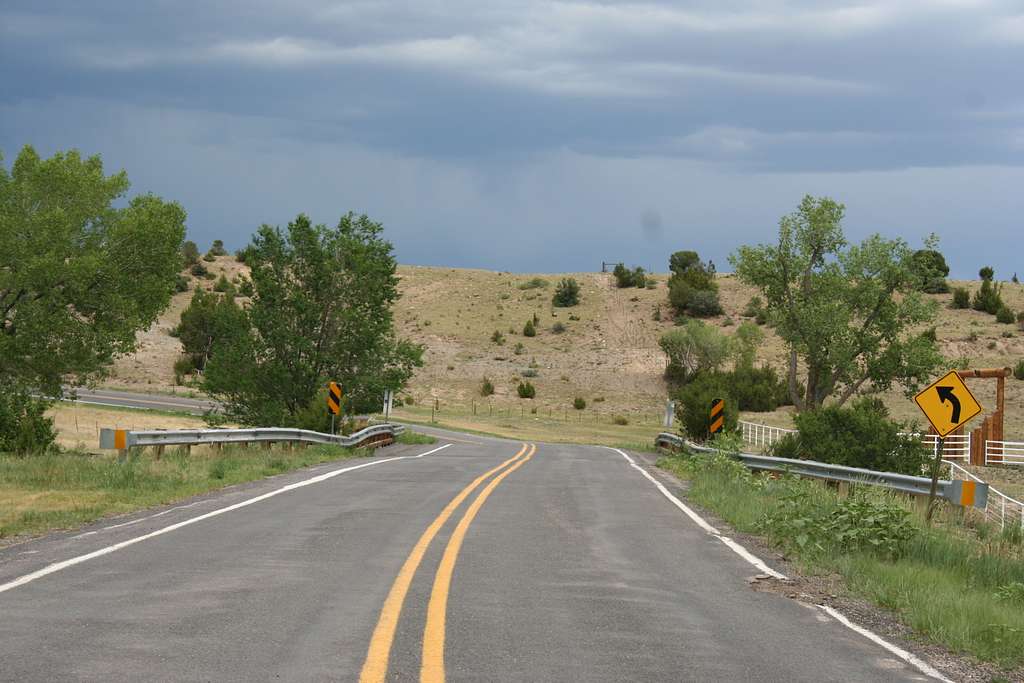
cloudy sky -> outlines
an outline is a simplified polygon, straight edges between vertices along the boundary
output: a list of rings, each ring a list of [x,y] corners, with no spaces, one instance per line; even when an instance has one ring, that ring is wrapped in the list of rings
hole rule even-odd
[[[873,232],[903,236],[913,244],[937,232],[956,276],[971,276],[985,262],[1003,278],[1024,267],[1024,7],[1019,0],[775,0],[619,3],[494,0],[331,2],[324,0],[152,0],[148,2],[5,0],[0,6],[0,143],[7,165],[26,142],[47,154],[70,147],[101,154],[109,170],[126,168],[136,190],[180,201],[188,211],[190,236],[204,247],[215,237],[239,248],[259,223],[283,224],[301,210],[328,224],[349,208],[383,221],[402,262],[528,271],[595,270],[602,260],[620,259],[664,272],[669,251],[692,247],[721,265],[736,245],[773,240],[778,220],[807,193],[832,196],[847,205],[847,234],[856,239]]]

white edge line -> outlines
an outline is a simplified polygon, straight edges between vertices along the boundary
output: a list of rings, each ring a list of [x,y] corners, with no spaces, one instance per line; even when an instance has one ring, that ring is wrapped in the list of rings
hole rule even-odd
[[[656,486],[660,492],[710,535],[715,537],[749,563],[764,573],[779,579],[786,579],[786,576],[772,569],[738,543],[723,535],[699,515],[676,497],[661,483],[640,466],[627,454],[620,449],[604,447],[619,453],[629,462],[630,466],[636,469]],[[839,611],[827,605],[821,604],[817,606],[841,624],[875,643],[917,669],[922,673],[945,683],[954,683],[940,672],[913,654],[889,642],[877,634],[852,622]]]
[[[839,611],[827,605],[821,604],[819,608],[845,626],[875,643],[916,668],[923,673],[945,683],[955,683],[940,672],[913,654],[889,642],[873,632],[854,623]]]
[[[182,528],[219,515],[245,507],[281,494],[290,491],[324,481],[344,473],[394,461],[419,458],[435,453],[453,445],[449,443],[415,456],[398,456],[339,469],[285,486],[246,500],[196,516],[143,535],[105,547],[89,553],[51,564],[41,569],[0,585],[0,594],[46,576],[85,562],[114,552],[135,544]]]

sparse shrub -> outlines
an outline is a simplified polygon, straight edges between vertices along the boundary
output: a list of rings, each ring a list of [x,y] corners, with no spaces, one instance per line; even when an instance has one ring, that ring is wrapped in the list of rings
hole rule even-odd
[[[985,266],[978,272],[982,280],[980,289],[975,294],[972,304],[973,309],[996,315],[1001,308],[1005,306],[1001,298],[1001,286],[994,283],[994,270],[990,267]]]
[[[755,317],[764,308],[763,303],[760,297],[754,296],[749,301],[742,315],[746,317]]]
[[[524,353],[525,349],[524,345],[520,342],[517,342],[513,350],[515,355],[521,355]]]
[[[551,328],[553,333],[558,334],[564,333],[567,329],[565,325],[561,322],[556,322]]]
[[[490,396],[494,394],[495,390],[494,386],[492,382],[488,377],[484,377],[480,387],[480,395],[484,397]]]
[[[620,426],[625,426],[629,424],[629,420],[625,416],[617,415],[613,417],[613,423]]]
[[[767,324],[768,320],[768,314],[766,310],[761,310],[756,314],[755,319],[755,323],[758,325],[763,325]]]
[[[651,290],[656,289],[658,282],[656,279],[649,276],[647,276],[646,281],[646,286],[645,284],[646,289]]]
[[[1024,360],[1019,360],[1014,369],[1014,377],[1019,380],[1024,380]]]
[[[951,307],[955,309],[966,309],[970,307],[970,294],[966,288],[958,287],[953,289],[953,297]]]
[[[1001,337],[1006,338],[1012,338],[1016,335],[1011,331],[1004,331],[1001,333]]]
[[[973,343],[978,341],[979,337],[978,333],[974,331],[973,331],[967,336],[967,340]]]
[[[654,321],[659,322],[662,320],[661,309],[660,305],[655,305],[652,318]]]
[[[581,397],[576,397],[573,401],[573,406],[575,410],[584,410],[586,407],[586,401]]]
[[[735,324],[734,321],[731,316],[726,316],[721,323],[723,327],[727,327],[731,326]]]
[[[519,290],[525,290],[545,288],[551,286],[548,280],[538,277],[534,277],[527,281],[518,285]]]
[[[175,292],[179,292],[177,293],[188,291],[189,287],[189,282],[188,278],[180,274],[176,276],[175,285]]]
[[[226,276],[222,273],[215,284],[213,289],[217,292],[224,293],[228,291],[229,289],[233,289],[233,285],[227,280]]]
[[[1024,330],[1024,311],[1020,311],[1017,315],[1017,319],[1018,327],[1022,330]]]
[[[685,324],[667,331],[660,338],[659,345],[670,361],[664,374],[670,382],[685,383],[698,373],[717,370],[729,357],[732,350],[731,340],[717,329],[699,320],[687,320]]]
[[[253,245],[248,245],[248,246],[235,252],[235,257],[238,262],[243,264],[252,265],[249,261],[255,252]]]
[[[208,252],[208,253],[203,256],[203,260],[207,262],[212,262],[216,261],[216,257],[212,254]]]
[[[405,396],[404,400],[404,404],[407,405],[413,405],[414,403],[414,398],[411,396]]]
[[[203,277],[208,275],[208,270],[202,263],[196,262],[191,266],[190,271],[193,276],[199,277]]]
[[[571,307],[579,304],[580,296],[580,284],[573,278],[563,278],[556,287],[553,299],[553,305],[556,307]]]
[[[216,239],[218,240],[213,240],[211,248],[209,249],[209,253],[215,256],[223,256],[227,254],[222,240]]]
[[[532,408],[531,406],[530,413],[533,414],[537,414],[537,408],[538,407],[534,406]]]
[[[517,393],[520,398],[527,399],[535,399],[536,391],[534,385],[527,381],[525,382],[520,382],[517,387]]]
[[[633,273],[630,269],[626,268],[624,264],[620,263],[614,267],[613,274],[618,288],[625,288],[633,286]]]
[[[771,412],[781,405],[790,403],[788,387],[786,381],[780,378],[774,369],[767,366],[758,368],[742,365],[726,375],[727,381],[738,404],[738,409],[742,411],[763,412]]]
[[[996,312],[996,321],[1001,324],[1012,324],[1016,321],[1016,317],[1012,310],[1010,310],[1007,306],[1003,306]]]
[[[189,267],[199,262],[199,251],[195,242],[189,240],[184,242],[181,249],[184,267]]]
[[[988,343],[987,347],[989,350],[993,350],[997,348],[997,342],[993,340]]]
[[[523,329],[523,335],[526,337],[536,337],[536,329],[532,319],[526,322]]]
[[[248,278],[244,277],[241,278],[238,290],[240,295],[247,297],[252,297],[254,293],[254,287],[252,281]]]
[[[507,300],[511,298],[511,296],[508,292],[504,292],[499,295],[499,299],[502,300]]]
[[[528,367],[530,368],[523,369],[520,374],[523,377],[529,378],[533,378],[538,376],[538,370],[532,367]]]
[[[595,397],[592,399],[594,403],[601,403],[605,401],[605,397],[601,396],[597,397]]]
[[[505,341],[505,337],[499,330],[495,330],[491,337],[492,342],[498,345],[503,345]]]

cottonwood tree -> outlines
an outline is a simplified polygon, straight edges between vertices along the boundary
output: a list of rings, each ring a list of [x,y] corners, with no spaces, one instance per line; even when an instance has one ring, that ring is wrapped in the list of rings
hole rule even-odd
[[[253,288],[245,331],[214,341],[203,383],[204,389],[225,403],[225,417],[246,424],[269,426],[310,426],[307,417],[326,415],[326,405],[320,402],[322,389],[331,379],[342,384],[345,403],[353,411],[378,409],[385,389],[400,390],[421,362],[423,348],[395,337],[391,308],[399,295],[392,245],[381,237],[382,224],[348,213],[335,228],[312,224],[308,217],[301,214],[284,229],[263,225],[245,251]]]
[[[185,211],[178,205],[148,194],[132,198],[126,206],[116,207],[130,186],[124,171],[106,177],[99,156],[83,158],[75,151],[59,153],[48,159],[41,158],[31,146],[23,148],[9,171],[0,163],[0,392],[16,393],[27,401],[30,394],[60,395],[62,383],[80,384],[102,372],[115,357],[135,349],[137,332],[149,326],[169,302],[181,264],[180,250],[184,236]],[[21,409],[20,414],[31,415],[33,411]]]
[[[778,244],[741,247],[730,259],[740,280],[759,289],[779,333],[789,350],[788,382],[790,394],[798,410],[816,409],[831,397],[838,406],[860,392],[885,390],[898,383],[910,394],[928,380],[943,361],[933,337],[921,329],[936,316],[937,302],[925,300],[917,291],[912,251],[903,240],[889,240],[875,234],[857,245],[847,244],[841,227],[845,206],[827,198],[804,197],[797,211],[780,219]],[[804,372],[804,391],[800,391],[800,372]]]

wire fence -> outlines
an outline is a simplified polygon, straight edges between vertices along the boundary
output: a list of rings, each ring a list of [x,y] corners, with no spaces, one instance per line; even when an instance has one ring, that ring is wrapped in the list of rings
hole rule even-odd
[[[972,514],[981,514],[986,521],[998,524],[1002,531],[1009,526],[1018,526],[1024,531],[1024,503],[1005,494],[989,485],[987,506],[982,510],[970,508]],[[985,482],[958,463],[946,460],[945,464],[949,467],[951,479],[957,479],[981,483]]]

